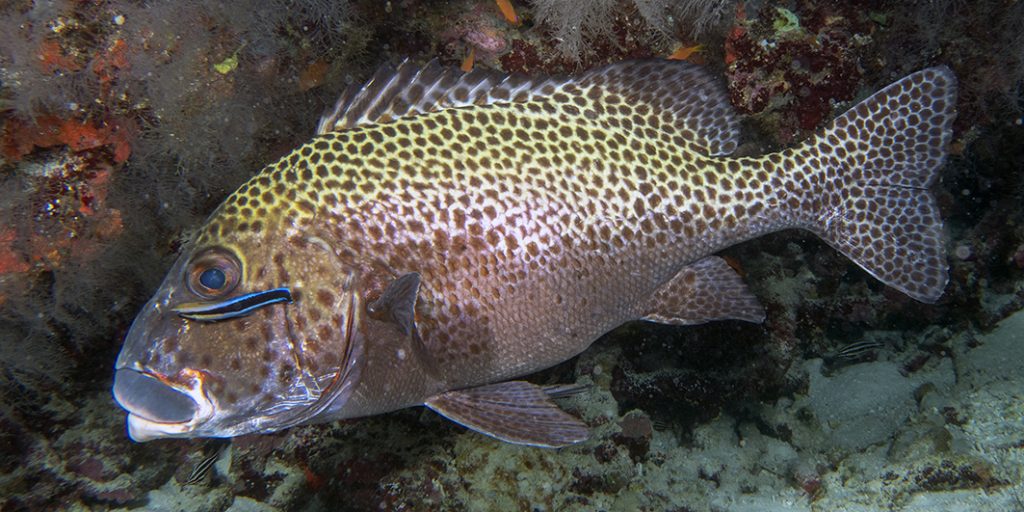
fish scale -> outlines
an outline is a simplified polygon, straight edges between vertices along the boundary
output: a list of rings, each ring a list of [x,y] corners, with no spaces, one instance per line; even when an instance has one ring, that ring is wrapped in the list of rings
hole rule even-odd
[[[468,359],[490,359],[465,367],[480,375],[458,385],[473,385],[484,379],[545,367],[565,358],[564,349],[535,353],[531,360],[504,368],[515,360],[500,352],[522,350],[515,344],[553,337],[550,326],[561,324],[602,331],[622,320],[639,299],[678,270],[681,260],[721,244],[716,240],[732,238],[719,226],[737,223],[728,213],[733,205],[724,194],[708,194],[703,204],[681,193],[667,201],[647,183],[683,190],[694,187],[684,169],[669,167],[656,172],[632,170],[625,165],[601,165],[613,152],[645,147],[638,135],[593,126],[593,133],[610,133],[606,142],[581,153],[595,156],[580,159],[580,171],[559,172],[542,155],[531,166],[529,154],[564,154],[582,139],[600,139],[577,129],[570,139],[557,139],[564,113],[532,117],[547,123],[546,129],[524,128],[526,138],[546,142],[528,147],[517,146],[515,140],[475,141],[477,153],[502,155],[511,173],[492,168],[468,155],[474,153],[441,127],[423,162],[410,161],[410,167],[430,167],[446,178],[423,173],[413,176],[387,166],[387,141],[394,141],[396,147],[412,147],[410,123],[395,123],[395,136],[381,139],[365,158],[350,160],[351,169],[375,169],[361,185],[332,185],[329,178],[298,182],[317,193],[307,201],[324,205],[314,213],[301,209],[284,218],[309,230],[315,223],[342,227],[329,234],[342,245],[355,244],[397,273],[414,268],[423,274],[428,297],[435,297],[433,318],[439,330],[424,330],[426,340],[442,361],[461,366]],[[645,284],[620,283],[618,290],[636,289],[613,305],[603,306],[596,287],[585,282],[588,275],[602,282],[613,268],[621,268],[627,257],[650,262],[651,268],[636,271],[650,276]],[[559,297],[573,309],[572,298],[589,297],[594,311],[572,318],[542,316]],[[476,333],[469,347],[442,343],[434,333],[466,329]],[[475,325],[503,313],[515,320],[497,329],[503,340]],[[476,122],[487,132],[500,132],[502,128],[471,112],[458,112],[463,123]],[[334,142],[371,145],[374,132],[332,137]],[[272,172],[272,182],[287,182],[286,169],[296,169],[296,179],[303,174],[303,159]],[[466,159],[445,164],[430,161],[432,154],[441,159],[450,154],[467,154]],[[337,163],[325,173],[339,179],[346,175],[345,163]],[[692,219],[674,234],[669,224],[686,216]],[[591,187],[596,175],[608,186],[603,190]],[[493,355],[473,352],[477,345],[495,350]],[[560,286],[550,287],[531,279],[532,274]],[[337,198],[332,208],[323,201],[334,194]],[[315,160],[315,142],[305,161]],[[693,173],[709,162],[693,162]],[[728,177],[714,180],[725,188]],[[554,338],[548,346],[565,344]],[[518,170],[512,162],[526,162]],[[688,252],[678,253],[685,242]],[[526,303],[530,310],[517,312]]]
[[[204,269],[202,254],[238,258],[239,288],[199,310],[236,312],[223,304],[260,304],[243,319],[195,325],[176,317],[138,319],[117,367],[164,377],[200,358],[202,379],[170,384],[216,410],[213,420],[195,421],[180,435],[220,435],[273,430],[298,423],[367,415],[422,404],[477,430],[511,442],[555,447],[581,440],[581,424],[556,408],[541,388],[500,382],[566,361],[616,325],[638,319],[685,325],[720,319],[763,320],[763,309],[731,268],[713,252],[780,228],[810,229],[879,279],[924,302],[938,300],[947,279],[938,209],[928,192],[950,139],[956,81],[947,68],[933,68],[916,73],[873,95],[800,146],[759,157],[730,157],[738,142],[738,123],[723,87],[695,65],[666,61],[634,61],[607,66],[576,77],[534,79],[479,70],[463,75],[434,64],[383,68],[363,87],[349,89],[319,125],[318,135],[243,184],[213,214],[153,300],[168,304],[196,300],[181,279]],[[513,424],[532,421],[524,408],[492,399],[503,390],[523,403],[549,405],[550,438]],[[289,289],[293,304],[261,304],[267,290]],[[286,421],[278,417],[281,409],[294,410]]]

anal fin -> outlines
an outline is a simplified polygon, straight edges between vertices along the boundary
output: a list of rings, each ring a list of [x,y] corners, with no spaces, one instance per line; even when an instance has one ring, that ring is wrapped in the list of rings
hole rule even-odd
[[[545,388],[523,381],[511,381],[462,390],[446,392],[432,397],[425,402],[426,406],[449,419],[468,428],[506,442],[541,447],[558,448],[581,442],[588,438],[588,428],[580,420],[561,410],[552,400]]]
[[[733,319],[761,323],[765,317],[764,309],[734,269],[723,258],[711,256],[697,261],[683,268],[671,279],[660,287],[649,299],[643,310],[642,320],[675,325],[692,325],[716,320]]]

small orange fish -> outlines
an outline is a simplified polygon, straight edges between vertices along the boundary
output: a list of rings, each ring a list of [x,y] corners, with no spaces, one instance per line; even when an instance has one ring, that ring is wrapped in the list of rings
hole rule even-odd
[[[470,47],[469,54],[465,57],[460,66],[460,70],[467,73],[473,70],[474,65],[475,57],[475,47]]]
[[[697,54],[703,51],[703,45],[697,44],[698,45],[686,46],[680,46],[666,58],[670,60],[689,60]]]
[[[508,22],[515,26],[521,25],[521,21],[515,12],[514,8],[509,0],[496,0],[497,5],[503,16]]]

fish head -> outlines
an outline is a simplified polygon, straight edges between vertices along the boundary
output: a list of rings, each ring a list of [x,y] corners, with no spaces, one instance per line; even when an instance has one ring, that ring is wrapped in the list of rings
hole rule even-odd
[[[259,240],[201,238],[179,258],[152,299],[132,323],[115,366],[114,398],[128,413],[128,433],[134,441],[170,437],[229,437],[258,432],[271,432],[313,420],[324,411],[344,404],[357,381],[361,362],[360,295],[352,291],[356,272],[343,270],[333,249],[320,238],[294,235],[285,248],[271,239]]]

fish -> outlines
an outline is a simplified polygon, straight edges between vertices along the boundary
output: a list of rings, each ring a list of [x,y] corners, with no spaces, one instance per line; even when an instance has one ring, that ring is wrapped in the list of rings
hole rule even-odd
[[[860,359],[870,353],[878,349],[884,348],[884,343],[877,341],[861,341],[846,345],[836,352],[834,357],[840,359],[855,360]]]
[[[460,68],[463,72],[467,73],[473,70],[475,59],[475,47],[470,47],[469,51],[467,55],[461,63]]]
[[[573,75],[531,77],[478,68],[467,73],[432,62],[383,66],[365,83],[348,89],[320,121],[313,138],[267,166],[223,200],[183,249],[158,289],[133,321],[114,366],[113,396],[127,414],[127,435],[138,443],[159,438],[232,437],[424,406],[467,428],[505,442],[557,449],[587,440],[588,425],[557,405],[566,388],[535,385],[522,377],[573,358],[612,328],[636,320],[683,326],[721,320],[763,322],[766,311],[734,269],[715,252],[768,233],[795,228],[814,233],[880,281],[923,303],[935,303],[949,279],[939,210],[929,190],[946,158],[955,115],[956,76],[943,65],[917,71],[870,95],[800,144],[759,156],[732,156],[739,143],[739,122],[723,84],[702,67],[683,61],[655,59],[619,62]]]
[[[509,0],[496,0],[497,5],[502,15],[507,22],[515,26],[521,25],[522,23],[513,6]]]
[[[204,457],[193,469],[185,479],[183,486],[196,485],[203,481],[220,456],[224,451],[228,444],[226,443],[220,443],[212,448],[212,453]]]
[[[704,50],[704,48],[702,44],[688,46],[680,45],[666,58],[672,60],[689,60]]]

